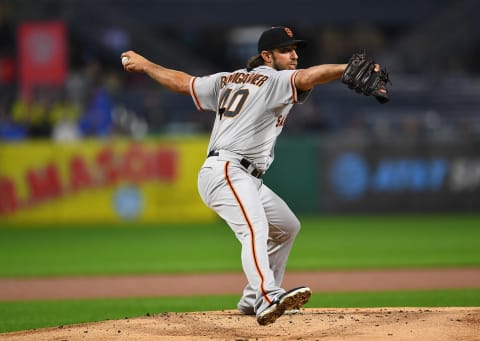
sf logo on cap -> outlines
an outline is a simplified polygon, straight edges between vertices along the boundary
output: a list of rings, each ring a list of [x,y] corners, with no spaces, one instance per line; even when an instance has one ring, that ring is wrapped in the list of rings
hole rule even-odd
[[[284,28],[284,29],[287,35],[291,38],[293,37],[293,33],[291,29],[287,27]]]

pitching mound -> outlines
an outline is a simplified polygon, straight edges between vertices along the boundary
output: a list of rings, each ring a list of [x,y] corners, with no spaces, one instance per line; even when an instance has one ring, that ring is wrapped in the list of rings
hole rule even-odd
[[[166,313],[136,318],[67,326],[29,331],[0,334],[0,339],[17,340],[153,340],[309,340],[457,340],[480,340],[480,308],[366,308],[364,309],[302,309],[299,314],[282,316],[276,323],[266,326],[259,326],[254,317],[241,315],[236,311],[224,311],[181,313]]]

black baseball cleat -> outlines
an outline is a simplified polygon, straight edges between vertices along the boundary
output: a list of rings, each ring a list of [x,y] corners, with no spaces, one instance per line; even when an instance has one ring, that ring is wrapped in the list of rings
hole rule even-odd
[[[307,303],[311,295],[311,290],[307,287],[297,287],[299,288],[292,289],[279,296],[264,310],[257,316],[257,322],[261,325],[267,325],[275,322],[278,318],[284,314],[286,310],[298,309],[302,306]]]

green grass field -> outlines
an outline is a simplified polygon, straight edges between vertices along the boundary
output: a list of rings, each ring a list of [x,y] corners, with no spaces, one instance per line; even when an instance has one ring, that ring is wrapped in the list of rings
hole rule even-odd
[[[0,228],[0,277],[31,276],[120,274],[198,272],[241,271],[239,255],[240,247],[229,228],[220,221],[218,223],[192,226],[182,225],[147,226],[143,225],[71,227],[67,228],[43,227]],[[427,216],[346,217],[304,218],[302,227],[289,261],[289,270],[418,267],[480,266],[480,216]]]
[[[140,225],[71,227],[3,226],[0,230],[0,277],[16,277],[196,272],[241,271],[239,255],[240,246],[229,229],[221,222],[192,226],[184,225],[152,226]],[[399,268],[446,267],[480,267],[480,215],[410,215],[406,216],[362,216],[302,218],[303,227],[292,252],[288,270]],[[235,307],[237,296],[221,297],[155,298],[108,300],[85,300],[0,302],[0,332],[66,324],[138,316],[166,311],[188,311],[230,309]],[[476,290],[455,290],[407,292],[355,293],[315,294],[309,307],[435,306],[480,306],[480,288]]]

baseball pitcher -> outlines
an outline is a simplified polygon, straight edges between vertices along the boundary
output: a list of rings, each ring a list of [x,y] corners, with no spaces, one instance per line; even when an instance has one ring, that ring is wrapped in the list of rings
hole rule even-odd
[[[218,214],[229,226],[241,244],[241,263],[248,282],[238,303],[238,310],[247,315],[255,315],[260,325],[266,325],[274,322],[288,310],[298,309],[309,301],[311,290],[305,286],[288,290],[281,287],[289,254],[300,227],[300,222],[284,201],[263,182],[262,177],[274,161],[274,147],[293,105],[304,102],[308,97],[314,86],[341,79],[351,89],[368,96],[374,96],[382,103],[388,102],[388,74],[364,54],[354,54],[347,64],[325,64],[297,70],[298,56],[297,51],[306,45],[305,41],[296,39],[291,29],[287,27],[274,27],[263,32],[258,41],[258,53],[249,60],[246,68],[230,72],[221,72],[206,76],[198,77],[153,63],[135,52],[128,51],[121,54],[122,62],[126,71],[144,73],[163,86],[175,92],[191,96],[198,111],[210,111],[216,114],[205,161],[198,174],[198,189],[203,202]]]

